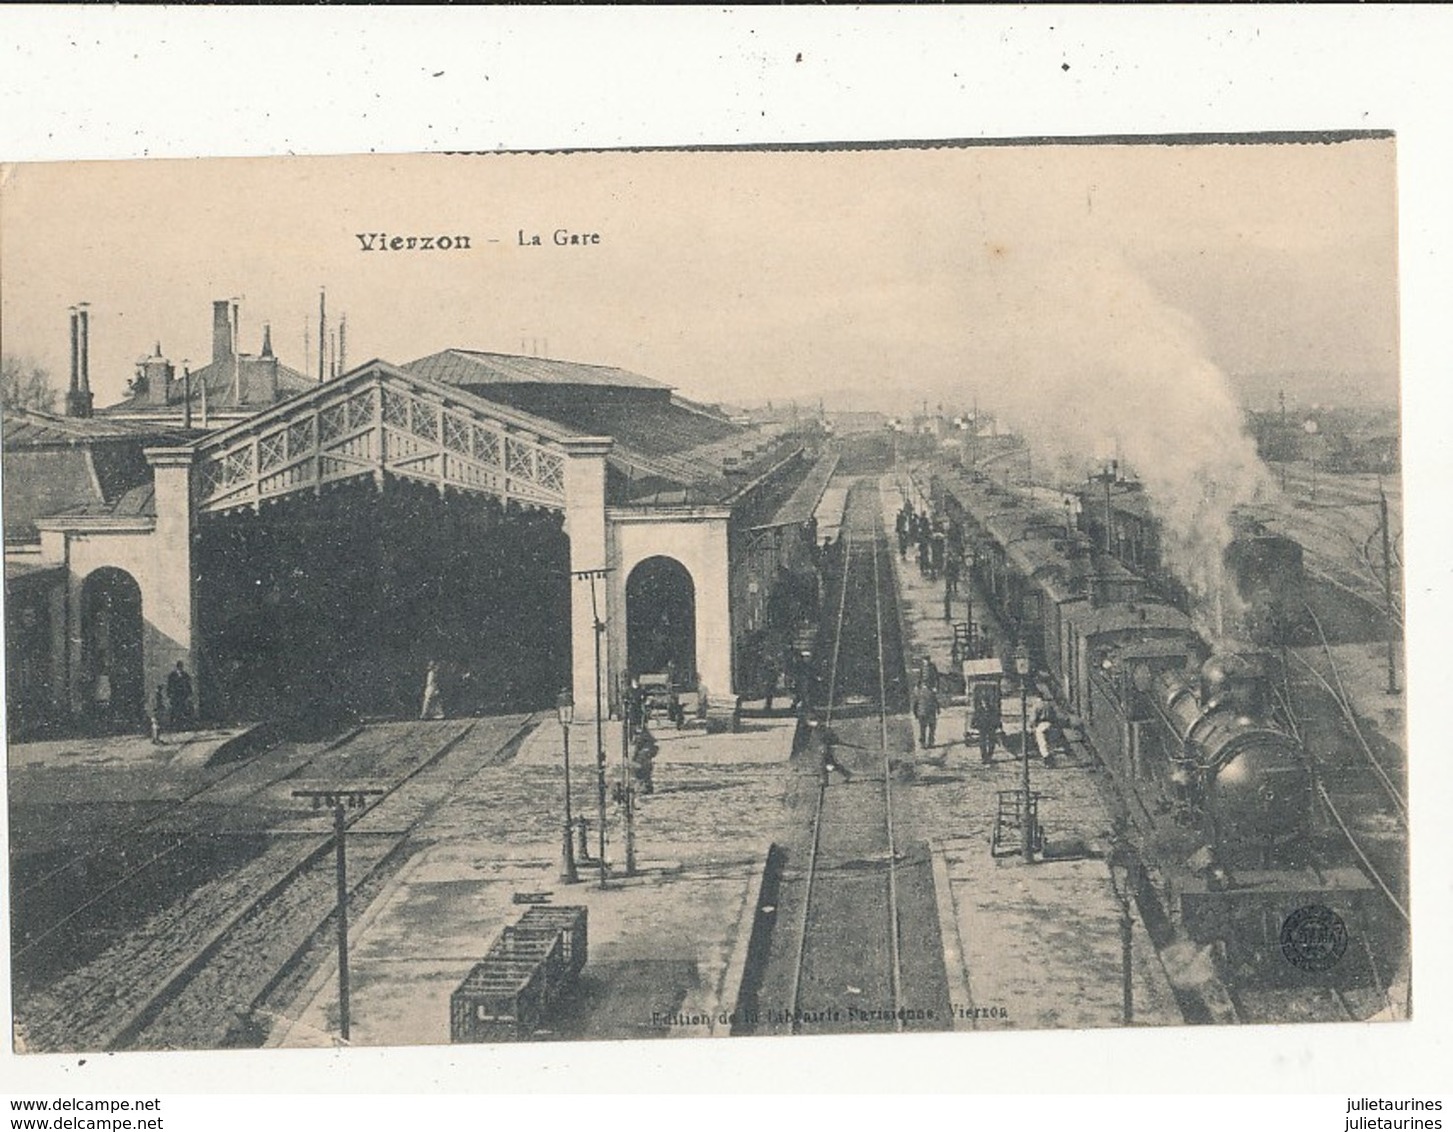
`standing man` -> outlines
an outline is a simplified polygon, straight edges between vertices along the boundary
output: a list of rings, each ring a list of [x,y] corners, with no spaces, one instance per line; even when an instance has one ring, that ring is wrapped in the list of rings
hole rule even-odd
[[[982,763],[988,764],[992,762],[998,734],[1001,726],[1000,713],[990,689],[986,687],[979,686],[974,689],[972,726],[977,735]]]
[[[642,794],[649,795],[654,793],[653,767],[659,748],[648,727],[643,726],[636,736],[633,747],[631,768],[634,779]]]
[[[926,749],[934,746],[937,716],[939,711],[938,695],[925,679],[920,681],[914,692],[912,703],[913,713],[918,722],[920,747]]]
[[[185,668],[184,662],[179,660],[174,669],[167,677],[166,690],[167,699],[170,705],[172,728],[177,730],[191,723],[193,716],[193,682]]]
[[[419,718],[423,720],[430,719],[444,719],[444,713],[438,679],[438,666],[436,661],[430,660],[427,667],[422,705]]]

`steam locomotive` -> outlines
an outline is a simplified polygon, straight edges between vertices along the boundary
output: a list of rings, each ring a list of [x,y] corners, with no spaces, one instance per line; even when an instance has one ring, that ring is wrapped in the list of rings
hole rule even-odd
[[[1378,912],[1373,887],[1320,820],[1309,757],[1274,707],[1275,658],[1250,648],[1217,654],[1196,631],[1188,615],[1117,558],[1096,553],[1093,540],[1071,524],[1069,517],[988,482],[950,473],[932,480],[934,503],[965,529],[974,578],[1003,623],[1016,634],[1112,777],[1131,821],[1145,833],[1141,892],[1155,895],[1173,921],[1196,943],[1215,943],[1234,969],[1295,978],[1298,970],[1278,961],[1280,935],[1294,913],[1311,905],[1333,910],[1363,943]],[[1245,559],[1247,582],[1266,575],[1254,556]]]
[[[1273,647],[1285,644],[1310,643],[1314,638],[1314,631],[1305,600],[1306,576],[1301,545],[1289,537],[1269,532],[1264,525],[1247,516],[1238,516],[1233,539],[1223,553],[1223,563],[1227,576],[1242,604],[1232,622],[1240,635],[1258,645]]]

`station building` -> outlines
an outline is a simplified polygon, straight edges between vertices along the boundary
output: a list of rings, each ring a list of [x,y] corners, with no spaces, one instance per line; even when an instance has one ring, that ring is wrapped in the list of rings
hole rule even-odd
[[[7,589],[7,665],[13,734],[52,727],[140,725],[152,693],[179,661],[194,676],[203,717],[233,720],[343,708],[367,715],[417,712],[426,666],[438,664],[451,714],[550,705],[561,688],[571,689],[579,717],[616,703],[629,675],[671,671],[679,685],[704,687],[714,704],[729,704],[750,685],[776,588],[810,573],[813,537],[806,497],[825,484],[814,421],[751,428],[658,382],[614,367],[453,348],[399,366],[376,358],[320,383],[280,364],[266,337],[258,356],[236,354],[236,307],[214,304],[214,359],[181,379],[158,348],[141,364],[127,400],[91,415],[84,340],[73,334],[72,392],[66,417],[7,412],[4,437]]]

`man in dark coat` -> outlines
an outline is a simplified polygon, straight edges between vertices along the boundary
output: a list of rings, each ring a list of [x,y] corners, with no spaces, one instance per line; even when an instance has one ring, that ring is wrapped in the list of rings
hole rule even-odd
[[[919,741],[920,747],[926,749],[934,746],[937,716],[939,712],[938,695],[926,680],[921,680],[915,689],[912,700],[912,711],[918,723]]]
[[[178,660],[174,670],[167,676],[166,695],[170,706],[172,727],[178,729],[191,723],[193,716],[192,698],[193,694],[193,686],[191,677],[185,669],[184,662]]]

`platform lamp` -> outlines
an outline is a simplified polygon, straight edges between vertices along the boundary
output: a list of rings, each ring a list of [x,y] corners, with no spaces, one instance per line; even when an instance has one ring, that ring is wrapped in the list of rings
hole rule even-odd
[[[579,879],[577,871],[572,838],[573,826],[570,773],[570,727],[573,721],[573,699],[569,690],[562,690],[556,701],[556,711],[562,729],[564,764],[564,781],[565,797],[560,876],[561,883],[576,884]]]
[[[1021,854],[1026,863],[1033,861],[1033,822],[1030,792],[1029,757],[1029,740],[1027,710],[1027,691],[1030,668],[1030,659],[1026,648],[1022,642],[1017,646],[1014,658],[1014,664],[1019,683],[1021,706],[1021,744],[1022,766],[1021,786],[1023,798],[1023,808],[1021,822]]]

